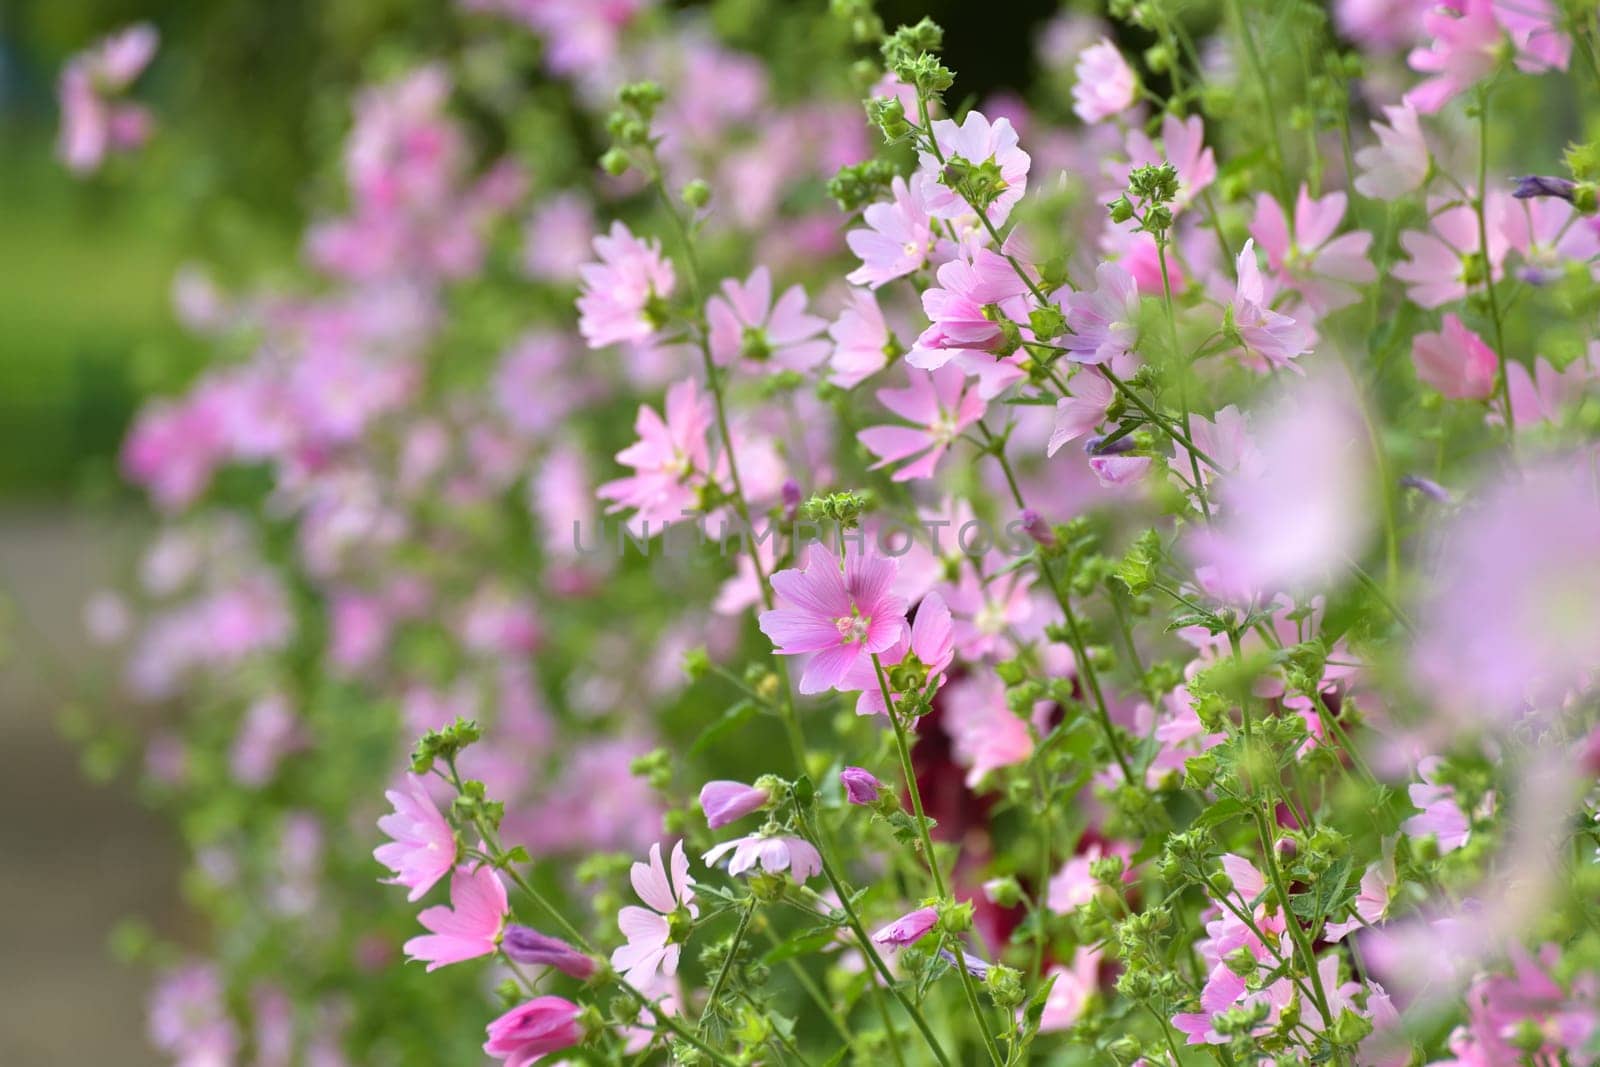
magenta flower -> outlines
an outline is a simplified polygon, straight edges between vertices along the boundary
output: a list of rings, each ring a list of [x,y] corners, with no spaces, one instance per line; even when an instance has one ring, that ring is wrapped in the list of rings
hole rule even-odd
[[[1357,191],[1370,198],[1384,200],[1395,199],[1422,187],[1431,168],[1431,156],[1415,109],[1408,104],[1383,108],[1388,124],[1376,121],[1370,124],[1379,144],[1365,147],[1356,152],[1354,158],[1360,170],[1353,183]]]
[[[676,973],[682,946],[675,942],[672,919],[681,912],[696,918],[700,912],[694,901],[694,881],[688,872],[688,862],[681,840],[674,845],[671,857],[671,878],[663,862],[660,843],[651,846],[648,865],[635,861],[629,874],[635,891],[647,907],[626,906],[618,913],[618,926],[629,942],[613,951],[611,963],[627,981],[636,985],[652,980],[658,972],[669,977]]]
[[[991,122],[980,112],[974,110],[968,113],[959,126],[952,120],[934,120],[930,126],[934,139],[947,162],[962,161],[976,168],[992,162],[1004,187],[986,211],[990,221],[997,226],[1008,216],[1012,206],[1024,195],[1031,161],[1029,155],[1018,147],[1018,136],[1009,119],[1002,117]],[[928,185],[926,201],[928,214],[940,219],[956,219],[972,214],[971,205],[955,190],[940,183]],[[919,162],[924,173],[940,174],[940,164],[928,153],[922,153]]]
[[[519,924],[510,923],[505,928],[500,947],[507,957],[518,963],[534,966],[548,966],[581,981],[587,981],[596,971],[596,963],[591,957],[566,942]]]
[[[676,279],[671,263],[662,256],[659,242],[637,239],[622,222],[614,222],[608,234],[595,237],[593,244],[599,263],[584,263],[579,269],[583,289],[576,303],[580,314],[579,331],[592,349],[622,342],[646,345],[656,337],[666,320],[665,300],[672,294]]]
[[[708,483],[711,463],[707,433],[714,419],[711,399],[700,394],[696,380],[689,378],[675,384],[667,391],[664,419],[649,407],[641,405],[634,425],[640,439],[617,454],[617,461],[636,470],[633,475],[608,482],[597,488],[599,498],[611,501],[608,514],[631,509],[630,526],[658,524],[662,528],[700,510],[702,490]]]
[[[779,571],[770,579],[784,606],[760,614],[759,625],[781,655],[811,655],[798,686],[801,693],[813,694],[837,687],[858,661],[891,648],[905,627],[905,601],[891,590],[898,570],[892,558],[870,557],[848,550],[842,570],[838,559],[819,546],[811,546],[804,568]]]
[[[1420,814],[1408,818],[1402,824],[1403,831],[1410,837],[1434,836],[1441,853],[1448,853],[1462,847],[1471,836],[1471,822],[1456,800],[1456,789],[1452,786],[1429,783],[1410,784],[1408,791],[1411,803],[1420,809]]]
[[[892,202],[870,204],[863,212],[865,227],[852,230],[846,234],[846,241],[851,251],[862,260],[862,265],[847,276],[852,284],[869,286],[874,289],[921,268],[927,263],[935,245],[934,228],[926,204],[926,191],[932,180],[919,173],[910,184],[898,175],[891,182]]]
[[[741,360],[751,365],[799,371],[808,371],[828,357],[829,343],[818,336],[828,325],[825,320],[805,312],[806,296],[800,285],[791,286],[773,303],[771,278],[766,266],[760,266],[742,283],[734,279],[724,280],[720,295],[711,297],[706,306],[711,354],[717,363],[725,366]]]
[[[1444,315],[1441,332],[1419,333],[1413,340],[1412,358],[1419,379],[1432,386],[1445,396],[1454,399],[1485,400],[1494,392],[1498,362],[1496,354],[1478,335],[1464,326],[1454,313]]]
[[[1377,279],[1377,272],[1369,257],[1371,235],[1361,231],[1334,236],[1346,212],[1347,195],[1337,190],[1319,199],[1312,199],[1306,186],[1301,186],[1296,204],[1292,232],[1282,207],[1270,193],[1261,194],[1250,232],[1266,254],[1269,267],[1301,294],[1309,308],[1321,315],[1353,304],[1360,298],[1354,287]]]
[[[1525,364],[1510,361],[1505,368],[1508,392],[1515,421],[1519,431],[1542,423],[1559,421],[1566,408],[1580,397],[1594,375],[1594,367],[1589,360],[1580,359],[1562,371],[1556,371],[1549,361],[1539,357],[1531,374]],[[1491,415],[1491,421],[1498,423],[1503,420],[1497,411]]]
[[[432,933],[415,937],[405,942],[404,951],[413,960],[426,961],[430,972],[439,967],[495,953],[509,911],[506,891],[496,871],[486,865],[473,868],[457,868],[452,875],[450,888],[451,906],[435,906],[420,912],[419,922]]]
[[[1105,261],[1096,266],[1096,289],[1068,292],[1062,301],[1067,321],[1072,330],[1062,342],[1075,363],[1102,364],[1126,355],[1137,345],[1140,296],[1138,284],[1130,273],[1116,261]]]
[[[923,907],[901,916],[872,934],[872,941],[878,944],[898,948],[915,943],[932,930],[938,922],[937,910],[932,907]]]
[[[1487,232],[1487,264],[1483,258],[1475,211],[1467,203],[1446,207],[1433,215],[1431,232],[1407,231],[1401,234],[1400,241],[1410,258],[1393,267],[1393,275],[1408,283],[1407,296],[1422,307],[1431,309],[1462,298],[1472,289],[1482,284],[1490,274],[1498,280],[1508,245],[1503,226],[1505,197],[1491,191],[1486,200]]]
[[[547,995],[534,998],[505,1013],[487,1026],[488,1039],[483,1047],[484,1052],[494,1058],[504,1060],[506,1067],[529,1067],[548,1054],[574,1046],[584,1040],[584,1029],[578,1020],[582,1009],[576,1004],[559,996]]]
[[[840,781],[845,790],[848,803],[858,805],[866,805],[876,802],[879,798],[882,783],[870,772],[863,768],[851,766],[843,769],[839,775]]]
[[[1075,83],[1072,89],[1074,101],[1073,110],[1086,124],[1097,124],[1129,108],[1135,102],[1137,91],[1137,77],[1115,45],[1104,36],[1079,54],[1075,68]]]
[[[378,827],[394,840],[375,849],[374,857],[396,874],[388,883],[406,886],[410,889],[408,900],[414,903],[454,867],[457,853],[456,841],[450,825],[436,807],[419,776],[409,774],[404,777],[401,790],[390,790],[385,794],[395,811],[378,819]]]
[[[757,833],[718,845],[707,851],[701,859],[709,866],[714,866],[726,855],[732,854],[727,870],[730,875],[737,876],[757,867],[768,874],[787,871],[796,883],[802,883],[821,872],[821,857],[815,848],[802,838],[786,835],[767,836]]]
[[[770,798],[768,792],[740,782],[727,780],[714,780],[705,783],[700,792],[699,800],[709,828],[715,829],[744,817],[766,806]]]
[[[869,290],[857,289],[850,293],[849,304],[827,331],[835,346],[830,361],[832,383],[842,388],[849,389],[886,367],[898,348],[894,337],[873,294]]]
[[[61,73],[58,89],[62,120],[57,151],[62,162],[76,174],[88,174],[98,169],[110,154],[138,149],[149,137],[153,124],[149,112],[140,105],[124,102],[119,98],[152,60],[158,44],[157,30],[147,22],[125,28],[70,59]]]
[[[1502,29],[1494,17],[1494,0],[1459,0],[1455,5],[1435,7],[1423,15],[1423,31],[1430,40],[1427,46],[1414,49],[1408,56],[1409,65],[1415,70],[1433,75],[1405,94],[1404,102],[1424,114],[1436,113],[1450,100],[1491,72],[1497,64],[1502,43]]]
[[[994,304],[1017,320],[1026,321],[1026,310],[1019,302],[1029,289],[1006,258],[988,249],[979,249],[971,261],[956,258],[938,268],[937,285],[921,294],[924,311],[932,323],[918,338],[906,361],[923,370],[936,370],[961,351],[992,352],[1003,338],[1003,329],[985,309]]]
[[[893,473],[892,480],[898,482],[932,477],[942,457],[964,430],[982,418],[988,406],[975,388],[967,387],[965,374],[956,366],[944,366],[932,372],[910,371],[907,389],[878,389],[875,397],[891,411],[915,425],[911,426],[876,426],[859,431],[858,440],[879,459],[870,469],[879,469],[904,460],[912,459]]]
[[[1316,335],[1309,327],[1270,308],[1270,297],[1265,288],[1255,256],[1253,240],[1247,240],[1237,260],[1238,276],[1234,301],[1230,308],[1231,322],[1248,354],[1260,357],[1269,367],[1292,367],[1291,360],[1309,351]]]

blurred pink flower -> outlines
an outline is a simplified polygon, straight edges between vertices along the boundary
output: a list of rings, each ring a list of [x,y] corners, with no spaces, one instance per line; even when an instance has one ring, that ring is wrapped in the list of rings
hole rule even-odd
[[[1260,274],[1252,240],[1247,240],[1237,260],[1237,279],[1235,295],[1230,310],[1230,320],[1247,352],[1262,359],[1270,367],[1291,367],[1293,359],[1309,351],[1316,335],[1308,326],[1271,309],[1270,298]]]
[[[1075,81],[1072,91],[1075,114],[1086,123],[1097,124],[1129,108],[1135,102],[1138,86],[1137,77],[1115,45],[1103,37],[1079,54],[1075,68]]]
[[[674,291],[675,275],[671,262],[662,257],[659,242],[637,239],[622,222],[616,221],[607,235],[596,236],[593,243],[600,262],[584,263],[579,269],[583,289],[577,301],[580,333],[591,348],[601,348],[620,342],[646,344],[654,339],[666,321],[664,302]]]
[[[877,459],[870,469],[879,469],[909,459],[913,460],[894,471],[892,481],[899,482],[933,477],[941,459],[963,431],[981,419],[988,407],[976,389],[966,387],[966,377],[959,368],[947,365],[929,373],[911,369],[907,388],[879,390],[875,394],[881,404],[913,426],[880,425],[861,430],[856,437]]]
[[[1388,125],[1374,120],[1371,125],[1379,144],[1364,147],[1356,152],[1354,158],[1360,170],[1352,182],[1359,193],[1372,199],[1391,200],[1421,188],[1427,178],[1431,165],[1431,156],[1415,109],[1408,104],[1382,108]]]
[[[1429,232],[1407,231],[1401,234],[1400,242],[1410,258],[1395,265],[1392,271],[1394,276],[1408,283],[1407,296],[1424,308],[1435,308],[1463,297],[1492,275],[1496,280],[1501,276],[1503,260],[1508,247],[1503,224],[1507,198],[1492,191],[1486,196],[1487,258],[1485,263],[1475,210],[1466,203],[1440,207],[1440,201],[1430,201],[1430,211],[1434,211]]]
[[[588,199],[580,193],[568,191],[555,194],[540,201],[526,224],[522,262],[524,272],[534,279],[555,284],[571,284],[579,279],[581,266],[587,261],[597,231],[593,211]]]
[[[1269,193],[1260,194],[1250,232],[1267,256],[1269,268],[1278,274],[1281,283],[1298,291],[1315,313],[1325,314],[1356,302],[1359,298],[1355,286],[1375,281],[1378,271],[1369,258],[1372,236],[1362,230],[1334,236],[1343,220],[1348,200],[1345,193],[1336,191],[1314,200],[1303,183],[1296,202],[1292,231],[1281,204]]]
[[[711,399],[700,394],[696,379],[688,378],[668,388],[664,419],[649,407],[641,405],[634,425],[640,439],[617,454],[617,461],[635,470],[633,475],[603,483],[596,492],[601,499],[611,501],[608,514],[631,510],[630,526],[658,524],[660,529],[701,509],[701,489],[709,483],[711,459],[707,435],[714,418]]]
[[[1465,327],[1454,313],[1445,314],[1440,332],[1420,333],[1413,340],[1412,358],[1419,379],[1432,386],[1445,396],[1454,399],[1486,399],[1494,393],[1498,363],[1497,355],[1477,334]]]
[[[154,124],[148,111],[140,105],[124,102],[119,98],[152,60],[158,44],[157,30],[148,23],[139,23],[112,34],[68,61],[59,79],[58,94],[62,120],[57,151],[62,162],[77,175],[97,171],[109,154],[137,149],[148,139]]]
[[[1053,976],[1055,980],[1045,1001],[1038,1029],[1042,1033],[1054,1032],[1068,1029],[1080,1019],[1089,1005],[1090,998],[1099,991],[1099,971],[1103,953],[1092,946],[1080,946],[1074,950],[1069,966],[1054,965],[1045,973],[1046,980]]]
[[[413,774],[403,776],[400,790],[390,790],[385,794],[395,811],[378,819],[378,827],[393,840],[378,847],[373,856],[396,875],[388,882],[409,887],[408,901],[415,902],[454,867],[456,856],[456,842],[450,825],[435,805],[421,778]]]

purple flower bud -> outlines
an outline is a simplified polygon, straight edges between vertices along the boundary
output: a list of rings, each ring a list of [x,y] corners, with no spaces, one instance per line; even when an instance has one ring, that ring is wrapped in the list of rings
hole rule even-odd
[[[980,981],[987,979],[991,964],[972,954],[963,950],[959,961],[954,953],[947,949],[941,948],[938,954],[952,966],[964,965],[969,974]]]
[[[1020,519],[1022,531],[1040,546],[1048,548],[1056,546],[1056,539],[1049,525],[1039,513],[1031,508],[1023,509]]]
[[[800,485],[793,479],[787,479],[781,487],[781,499],[786,519],[791,520],[796,516],[802,500]]]
[[[938,921],[937,909],[931,907],[925,907],[910,912],[888,924],[873,934],[871,939],[878,944],[892,946],[897,948],[914,943],[928,933]]]
[[[839,776],[849,803],[860,805],[871,804],[879,799],[881,784],[877,778],[865,769],[851,766],[842,770]]]
[[[1542,197],[1551,197],[1573,202],[1577,184],[1570,180],[1547,176],[1523,176],[1512,179],[1516,184],[1512,196],[1518,199],[1528,199]]]
[[[727,780],[715,780],[706,783],[702,788],[699,799],[709,827],[715,829],[737,820],[766,806],[769,800],[768,792],[740,782]]]
[[[1138,446],[1130,435],[1112,438],[1112,435],[1092,435],[1085,442],[1085,451],[1091,456],[1114,455],[1125,454],[1134,450]]]
[[[1418,476],[1408,475],[1400,478],[1400,485],[1405,488],[1413,489],[1438,502],[1446,504],[1451,503],[1451,494],[1447,489],[1432,480]]]
[[[588,980],[596,971],[595,961],[568,943],[519,924],[508,924],[504,931],[501,947],[507,957],[518,963],[530,965],[550,966],[575,979]]]

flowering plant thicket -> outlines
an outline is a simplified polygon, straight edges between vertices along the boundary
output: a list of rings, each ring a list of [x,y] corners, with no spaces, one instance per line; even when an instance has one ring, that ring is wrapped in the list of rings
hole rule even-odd
[[[933,21],[886,28],[868,1],[715,7],[707,19],[637,1],[474,0],[451,49],[361,89],[340,162],[347,189],[309,227],[304,285],[231,297],[193,273],[179,280],[178,311],[223,354],[183,395],[155,401],[137,418],[122,460],[167,520],[138,570],[145,606],[127,634],[129,685],[172,713],[147,755],[152,794],[178,817],[194,852],[189,891],[214,931],[205,960],[158,945],[152,1038],[180,1064],[469,1063],[476,1047],[509,1064],[1590,1064],[1600,1059],[1595,667],[1600,666],[1600,411],[1597,9],[1583,0],[1340,0],[1330,13],[1300,0],[1114,0],[1100,16],[1067,11],[1039,32],[1036,97],[968,100]],[[128,95],[154,41],[137,29],[66,72],[66,160],[89,171],[157,129]],[[108,596],[91,617],[108,640],[125,620]]]

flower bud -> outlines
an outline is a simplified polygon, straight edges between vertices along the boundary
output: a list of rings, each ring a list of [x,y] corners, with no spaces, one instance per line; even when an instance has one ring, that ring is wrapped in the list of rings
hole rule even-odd
[[[622,175],[630,169],[631,163],[628,153],[620,148],[613,147],[603,154],[599,162],[601,169],[606,173],[614,177]]]
[[[879,799],[881,783],[874,775],[862,768],[851,766],[842,770],[839,776],[849,803],[859,805],[872,804]]]
[[[706,816],[708,827],[715,829],[733,822],[765,807],[771,798],[769,792],[740,782],[727,780],[712,780],[703,786],[699,797],[700,805]]]
[[[541,933],[528,927],[513,923],[506,926],[500,945],[506,956],[517,963],[539,966],[550,966],[573,978],[585,981],[592,977],[597,969],[595,960],[564,941]]]
[[[709,184],[701,179],[695,179],[684,185],[680,194],[684,203],[691,208],[697,210],[704,208],[709,203],[711,196],[711,190]]]

